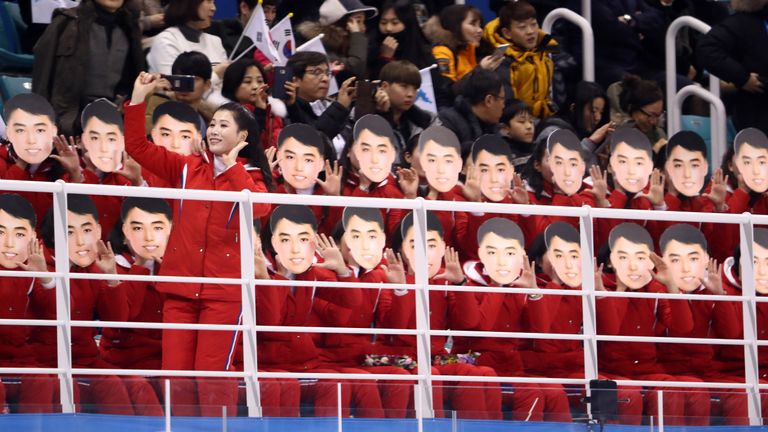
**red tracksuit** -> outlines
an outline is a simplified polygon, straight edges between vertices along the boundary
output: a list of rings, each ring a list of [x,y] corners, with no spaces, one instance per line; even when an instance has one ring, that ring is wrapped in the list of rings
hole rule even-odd
[[[433,381],[433,395],[436,417],[442,416],[444,395],[450,402],[453,410],[457,411],[460,418],[501,419],[501,389],[497,383],[460,382]],[[410,290],[405,293],[395,292],[390,303],[382,306],[382,317],[378,326],[386,328],[416,329],[416,314],[415,291]],[[443,330],[451,327],[448,321],[448,293],[444,291],[429,291],[430,328],[434,330]],[[497,376],[490,367],[455,363],[457,364],[432,365],[432,375]],[[387,354],[408,355],[417,360],[416,336],[390,335],[383,338]],[[431,356],[450,354],[449,349],[448,338],[441,336],[431,336]],[[429,285],[449,285],[450,283],[442,279],[429,279]],[[406,283],[415,284],[415,276],[409,273],[406,277]]]
[[[162,361],[162,330],[154,329],[104,328],[99,346],[101,356],[104,360],[121,368],[130,369],[161,369]],[[163,322],[163,308],[164,296],[155,289],[155,283],[132,281],[124,282],[129,313],[127,321],[138,322],[152,322],[159,323]],[[119,274],[149,275],[156,273],[147,267],[135,265],[134,258],[127,254],[117,257],[117,269]],[[160,266],[153,263],[153,270]]]
[[[692,197],[678,196],[668,193],[664,195],[668,211],[698,212],[707,213],[715,213],[714,205],[708,198],[701,196]],[[719,230],[727,226],[727,224],[717,224],[693,222],[687,222],[703,232],[708,241],[709,245],[713,245],[719,241],[720,234]],[[671,226],[682,222],[660,221],[656,221],[652,228],[656,231],[650,232],[656,243],[664,231]],[[714,256],[719,260],[724,260],[727,256]]]
[[[531,242],[534,237],[535,227],[539,225],[538,216],[526,216],[514,214],[480,213],[472,213],[468,212],[465,220],[457,220],[455,227],[455,236],[458,242],[457,247],[463,260],[477,259],[478,244],[477,239],[477,230],[484,222],[492,218],[499,217],[508,219],[518,224],[523,232],[527,243]],[[516,204],[508,195],[500,204]]]
[[[54,388],[59,382],[54,376],[22,375],[17,397],[18,411],[24,413],[52,413],[52,407]],[[34,352],[27,342],[27,338],[30,330],[28,327],[18,326],[0,325],[0,367],[44,367],[36,361]],[[6,277],[0,271],[0,319],[27,319],[27,309],[30,292],[36,287],[40,289],[38,280],[32,278]],[[0,381],[0,411],[5,407],[14,392],[12,386],[8,386],[8,396],[6,396],[6,387]]]
[[[114,226],[120,219],[121,207],[124,197],[104,195],[93,195],[91,198],[99,211],[99,222],[102,228],[102,237],[106,242]],[[125,186],[131,186],[131,182],[123,176],[114,172],[108,173],[104,173],[100,176],[88,169],[83,169],[84,184],[95,184]]]
[[[615,314],[622,318],[619,334],[627,336],[654,336],[667,332],[674,332],[678,334],[689,334],[694,326],[689,302],[685,300],[677,300],[634,298],[615,298]],[[702,381],[691,376],[666,374],[658,361],[656,344],[651,342],[600,342],[598,346],[599,350],[599,369],[609,377],[627,377],[631,379],[665,381]],[[664,390],[664,409],[665,423],[673,425],[687,424],[700,425],[709,425],[709,392],[698,389],[685,390],[681,389],[656,387],[657,390]],[[652,281],[639,292],[667,293],[666,287],[656,281]],[[657,416],[657,399],[654,393],[647,398],[649,414]],[[605,288],[615,291],[616,285],[614,275],[604,275]],[[601,318],[598,314],[598,323]]]
[[[362,190],[355,178],[352,176],[347,179],[347,183],[343,187],[342,195],[346,196],[380,198],[403,199],[404,195],[398,185],[397,181],[393,175],[391,173],[385,180],[377,184],[372,184],[370,190]],[[394,209],[382,209],[382,214],[384,218],[386,231],[388,239],[399,227],[400,221],[407,215],[407,210],[392,208]],[[333,220],[341,220],[341,215],[344,208],[335,207],[332,214],[334,215]]]
[[[259,325],[306,326],[314,324],[321,317],[332,318],[331,311],[338,307],[354,310],[363,302],[359,290],[342,288],[338,289],[307,287],[263,286],[257,289],[257,321]],[[366,373],[362,369],[341,367],[320,367],[319,351],[314,340],[316,336],[305,333],[266,332],[259,334],[258,353],[259,365],[264,368],[302,372],[331,373]],[[315,416],[335,416],[337,412],[337,390],[336,381],[342,381],[342,402],[345,417],[349,415],[350,400],[356,406],[358,414],[363,417],[385,417],[379,395],[372,382],[336,380],[319,382],[306,388],[305,395],[307,399],[314,399]],[[293,276],[293,280],[306,281],[335,281],[339,280],[333,272],[317,267],[311,267],[307,272]],[[287,280],[283,275],[272,274],[273,280]],[[352,278],[340,278],[345,282],[355,280]]]
[[[444,239],[447,245],[455,248],[461,242],[456,236],[456,230],[453,228],[458,225],[466,226],[468,214],[466,212],[450,211],[436,211],[435,213],[442,225],[444,234]],[[443,192],[438,193],[436,201],[446,201],[465,202],[466,200],[461,191],[461,186],[457,185],[451,191],[443,193]]]
[[[332,217],[331,214],[334,210],[334,207],[314,206],[309,206],[313,213],[318,223],[318,232],[328,235],[331,235],[336,225],[341,219]],[[288,191],[285,184],[281,184],[276,187],[275,193],[286,194],[297,193]],[[321,186],[317,185],[316,186],[313,191],[312,195],[317,196],[324,196],[325,192]],[[269,223],[268,218],[265,217],[262,221],[262,224]],[[340,218],[340,213],[338,215]]]
[[[546,302],[541,299],[533,301],[526,294],[516,294],[494,293],[492,288],[498,286],[485,275],[482,264],[478,262],[469,262],[463,267],[469,281],[468,285],[478,287],[477,292],[450,292],[448,297],[449,305],[449,320],[453,329],[464,330],[514,332],[547,332],[550,322]],[[512,397],[513,418],[517,420],[547,421],[572,421],[566,393],[560,385],[547,385],[543,387],[533,384],[514,384],[515,391]],[[499,376],[525,376],[520,351],[521,341],[509,338],[456,338],[455,347],[456,352],[465,352],[469,350],[481,353],[477,365],[492,367]]]
[[[582,341],[568,340],[535,339],[530,350],[521,352],[526,371],[541,376],[584,379],[584,353]],[[581,296],[547,295],[543,298],[547,305],[547,313],[550,318],[550,333],[571,334],[581,334],[583,321]],[[622,387],[618,390],[620,423],[639,425],[642,419],[643,400],[640,390],[629,387]],[[597,334],[612,335],[618,332],[620,321],[615,312],[615,298],[596,298],[596,304],[598,317],[597,324]],[[555,282],[549,282],[545,288],[550,289],[574,289]]]
[[[607,242],[611,230],[616,226],[624,222],[632,222],[645,227],[650,232],[658,232],[658,228],[656,228],[657,221],[638,220],[630,221],[619,219],[595,219],[594,224],[594,242],[595,250],[599,250],[602,245]],[[610,208],[619,209],[653,210],[653,206],[647,198],[635,196],[630,200],[626,194],[618,190],[613,190],[608,197],[610,204]]]
[[[86,383],[86,387],[75,386],[75,402],[81,399],[79,393],[87,392],[82,398],[97,404],[99,413],[118,414],[163,415],[155,392],[143,377],[121,377],[108,375],[106,376],[81,376],[76,379],[81,383]],[[114,287],[109,287],[106,281],[94,280],[72,279],[70,283],[70,319],[75,320],[93,320],[95,316],[104,321],[125,321],[129,315],[124,283]],[[96,329],[91,327],[73,327],[71,333],[72,366],[78,368],[116,368],[105,361],[98,357],[98,347],[95,341]],[[39,362],[47,367],[55,367],[57,363],[57,339],[55,327],[37,327],[31,333],[30,342]],[[39,319],[56,319],[56,297],[55,288],[48,289],[41,286],[32,290],[30,306],[34,316]],[[72,267],[71,273],[101,273],[96,265],[92,264],[89,268]]]
[[[173,204],[173,226],[160,275],[236,278],[240,277],[239,211],[237,203],[190,200],[179,200]],[[214,176],[215,156],[209,152],[184,156],[169,151],[148,141],[145,135],[144,123],[145,103],[135,105],[125,104],[126,152],[145,169],[174,187],[189,189],[266,192],[264,184],[256,183],[243,165],[238,163]],[[166,296],[163,313],[164,322],[220,324],[236,324],[240,321],[241,291],[240,286],[202,283],[157,283],[157,290]],[[236,332],[165,330],[163,334],[163,368],[175,370],[230,370]],[[235,412],[237,400],[237,388],[234,380],[212,379],[197,379],[197,391],[190,379],[176,379],[172,394],[177,414],[196,415],[200,411],[203,415],[218,416],[223,405]],[[270,204],[253,204],[254,217],[260,217],[270,211]]]
[[[575,194],[569,196],[561,193],[553,193],[551,197],[545,205],[569,207],[580,207],[587,205],[594,207],[596,206],[595,199],[593,195],[587,191],[592,187],[588,184],[583,182],[581,191]],[[536,225],[531,234],[533,234],[529,242],[538,234],[543,232],[551,223],[562,221],[572,225],[578,229],[579,227],[579,218],[575,217],[545,216],[539,216],[536,218]],[[529,192],[529,198],[533,194]]]
[[[393,366],[384,366],[368,367],[362,366],[366,354],[388,354],[373,335],[328,333],[316,336],[322,367],[334,368],[339,367],[363,368],[372,373],[409,375],[407,370]],[[392,290],[380,288],[378,289],[358,289],[362,302],[356,308],[344,308],[328,302],[325,307],[314,307],[314,315],[320,325],[332,327],[372,328],[380,319],[382,307],[386,307],[392,302]],[[379,390],[386,418],[404,418],[407,412],[411,387],[407,382],[383,380],[378,383]],[[355,280],[364,283],[387,283],[387,276],[380,266],[369,271],[354,267]]]
[[[768,197],[764,194],[759,194],[749,193],[739,188],[729,194],[726,200],[729,213],[736,214],[747,212],[754,214],[763,215],[768,214]],[[732,255],[735,248],[739,243],[740,235],[739,237],[740,228],[738,224],[720,224],[718,227],[717,241],[709,242],[714,256],[721,260]]]

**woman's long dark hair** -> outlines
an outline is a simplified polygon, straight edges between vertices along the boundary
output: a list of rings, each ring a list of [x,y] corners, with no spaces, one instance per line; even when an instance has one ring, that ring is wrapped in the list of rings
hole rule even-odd
[[[402,32],[394,34],[384,34],[379,31],[378,23],[380,18],[376,20],[372,33],[369,59],[376,60],[382,43],[387,36],[391,36],[397,40],[399,45],[395,53],[396,60],[405,60],[414,64],[420,69],[428,67],[435,63],[431,50],[431,45],[422,31],[414,8],[412,0],[385,0],[381,7],[379,17],[386,11],[392,9],[397,17],[403,24],[405,28]]]
[[[260,72],[265,82],[267,78],[266,72],[261,64],[250,58],[243,58],[229,65],[226,70],[223,77],[221,94],[228,99],[235,102],[239,102],[236,98],[236,94],[239,87],[242,83],[243,79],[248,68],[252,66],[257,68]]]
[[[246,140],[249,143],[239,152],[239,157],[246,158],[251,166],[259,168],[262,173],[265,185],[269,191],[273,191],[273,185],[272,174],[263,148],[260,141],[261,131],[259,125],[252,113],[240,104],[236,102],[230,102],[219,107],[216,112],[224,110],[231,113],[239,130],[244,130],[248,132]]]
[[[547,140],[546,139],[538,141],[535,146],[532,153],[523,170],[522,175],[527,184],[533,191],[538,200],[542,197],[545,187],[546,181],[540,171],[536,167],[537,162],[541,163],[546,155],[546,146]]]

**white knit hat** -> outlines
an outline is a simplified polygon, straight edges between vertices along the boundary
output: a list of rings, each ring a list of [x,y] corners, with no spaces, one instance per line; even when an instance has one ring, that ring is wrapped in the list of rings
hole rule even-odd
[[[319,10],[320,17],[319,21],[321,25],[325,25],[334,24],[345,16],[349,14],[360,12],[366,12],[366,20],[376,16],[379,13],[375,7],[367,6],[359,0],[325,0]]]

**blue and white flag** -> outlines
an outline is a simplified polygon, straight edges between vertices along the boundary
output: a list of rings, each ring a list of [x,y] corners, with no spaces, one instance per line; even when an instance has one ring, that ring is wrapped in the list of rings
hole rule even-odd
[[[421,78],[421,85],[418,90],[415,105],[424,110],[436,114],[438,112],[433,83],[431,75],[431,70],[437,66],[433,65],[431,66],[420,70]]]
[[[290,12],[287,16],[270,29],[270,35],[279,61],[276,65],[284,66],[289,58],[293,55],[295,47],[295,41],[290,18],[294,15]]]
[[[241,39],[245,36],[249,37],[253,43],[252,47],[257,47],[273,64],[279,64],[279,57],[272,42],[269,29],[267,25],[263,7],[260,1],[254,9],[252,14],[241,35]],[[246,51],[251,50],[250,46]],[[234,54],[235,50],[231,53]]]

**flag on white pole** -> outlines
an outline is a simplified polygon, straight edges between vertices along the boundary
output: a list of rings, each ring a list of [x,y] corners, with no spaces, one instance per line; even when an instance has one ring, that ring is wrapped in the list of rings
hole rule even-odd
[[[421,85],[418,90],[415,105],[426,111],[437,114],[438,111],[436,101],[433,82],[431,75],[431,70],[437,66],[434,65],[420,70],[421,78]]]
[[[328,55],[322,43],[322,38],[325,36],[322,33],[317,36],[311,39],[299,47],[296,48],[295,52],[318,52]],[[331,76],[329,86],[329,95],[333,95],[339,92],[338,82],[337,84],[335,77]]]
[[[3,118],[0,115],[0,138],[6,138],[6,126]]]
[[[295,46],[295,41],[290,18],[294,15],[290,13],[274,26],[270,31],[270,35],[279,61],[278,65],[284,66],[288,58],[293,54]]]
[[[279,64],[279,58],[271,39],[269,29],[266,23],[266,19],[264,13],[261,1],[255,7],[251,16],[243,31],[243,35],[249,37],[252,41],[254,46],[260,50],[272,63]]]

